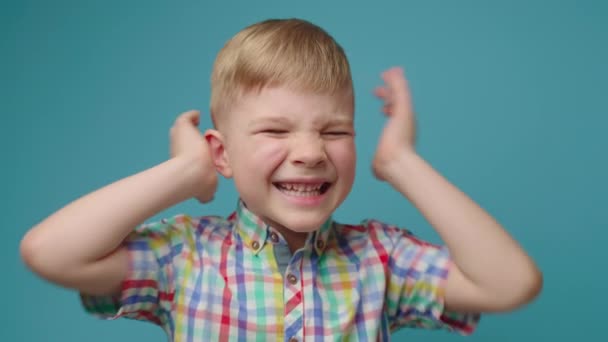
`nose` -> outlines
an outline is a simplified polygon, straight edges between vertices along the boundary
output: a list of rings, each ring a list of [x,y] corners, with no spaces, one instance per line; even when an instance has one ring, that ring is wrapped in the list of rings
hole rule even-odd
[[[316,167],[325,163],[327,157],[323,140],[319,135],[301,135],[294,138],[291,147],[291,162],[297,165],[308,167]]]

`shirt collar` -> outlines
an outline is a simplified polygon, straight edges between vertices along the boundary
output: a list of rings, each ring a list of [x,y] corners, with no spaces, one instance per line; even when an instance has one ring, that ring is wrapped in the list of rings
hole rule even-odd
[[[248,209],[243,201],[239,198],[236,210],[232,217],[235,221],[234,228],[239,235],[246,246],[253,250],[256,255],[262,250],[270,238],[270,231],[272,228],[268,225],[259,217]],[[333,220],[331,216],[321,225],[321,227],[308,236],[305,248],[312,245],[318,255],[321,255],[327,245],[328,238],[333,226]]]

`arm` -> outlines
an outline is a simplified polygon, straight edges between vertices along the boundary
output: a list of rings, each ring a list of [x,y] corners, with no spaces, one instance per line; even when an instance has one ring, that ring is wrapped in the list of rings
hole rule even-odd
[[[447,281],[446,298],[446,307],[458,311],[500,311],[513,309],[532,300],[540,292],[541,282],[541,275],[534,263],[522,249],[494,219],[456,187],[450,183],[421,158],[415,154],[404,154],[395,160],[394,169],[388,173],[388,181],[400,192],[412,202],[439,234],[447,246],[454,262]]]
[[[392,69],[383,74],[387,86],[377,89],[376,94],[386,101],[385,112],[389,118],[378,146],[373,166],[375,174],[379,179],[386,181],[412,202],[439,234],[449,249],[453,262],[448,278],[445,300],[449,309],[459,311],[486,312],[511,310],[530,301],[538,295],[542,286],[542,275],[532,260],[498,223],[472,200],[438,173],[414,151],[414,116],[411,106],[407,84],[400,69]]]
[[[207,146],[195,127],[198,123],[198,112],[191,111],[180,116],[171,130],[172,158],[152,168],[118,181],[80,198],[50,216],[30,230],[22,240],[20,248],[23,260],[35,273],[52,282],[91,294],[106,294],[117,293],[128,269],[127,253],[120,245],[134,227],[156,213],[191,197],[196,197],[202,202],[209,201],[216,189],[217,179]]]

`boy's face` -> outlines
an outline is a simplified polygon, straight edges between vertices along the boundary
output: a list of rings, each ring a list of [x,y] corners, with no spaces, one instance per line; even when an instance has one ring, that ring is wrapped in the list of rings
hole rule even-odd
[[[308,232],[318,229],[341,203],[350,191],[354,180],[356,159],[352,102],[350,97],[340,97],[296,92],[284,87],[264,88],[260,93],[250,93],[243,96],[228,115],[224,137],[224,146],[228,165],[240,196],[250,210],[278,229],[287,229],[297,232]]]

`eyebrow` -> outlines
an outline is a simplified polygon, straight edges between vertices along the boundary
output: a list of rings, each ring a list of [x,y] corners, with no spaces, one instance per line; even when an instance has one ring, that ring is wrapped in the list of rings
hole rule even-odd
[[[329,120],[325,123],[327,125],[325,126],[344,125],[350,125],[354,123],[354,122],[353,118],[341,117],[337,117],[339,118],[333,118]]]
[[[284,117],[264,117],[256,119],[255,119],[249,123],[249,127],[261,125],[266,124],[288,124],[290,123],[288,119]]]
[[[251,121],[248,125],[250,127],[254,127],[260,125],[270,124],[287,125],[291,124],[291,120],[289,118],[282,116],[269,116],[255,119]],[[329,126],[350,125],[354,124],[354,120],[348,117],[340,116],[341,117],[332,118],[324,122],[320,122],[324,127]]]

